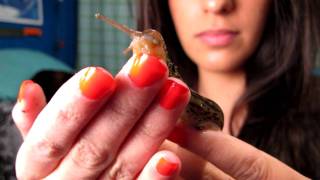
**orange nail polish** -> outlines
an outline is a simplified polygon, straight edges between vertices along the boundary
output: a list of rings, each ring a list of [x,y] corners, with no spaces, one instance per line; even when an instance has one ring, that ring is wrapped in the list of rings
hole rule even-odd
[[[114,80],[111,74],[102,68],[100,67],[89,67],[80,80],[80,89],[83,95],[88,98],[90,99],[97,100],[102,98],[114,91],[116,85]]]
[[[160,105],[166,109],[173,109],[178,106],[180,102],[181,102],[187,98],[189,89],[182,85],[170,79],[168,79],[160,92]]]
[[[161,60],[155,57],[148,55],[145,54],[140,57],[136,57],[134,60],[133,65],[130,71],[129,76],[136,86],[141,87],[145,87],[150,85],[164,77],[165,73],[166,75],[167,70],[166,66],[162,63],[161,64]]]
[[[178,168],[178,165],[179,164],[170,162],[164,158],[160,158],[160,159],[156,167],[157,170],[161,175],[166,176],[171,176],[176,172]]]
[[[30,107],[28,107],[30,103],[29,100],[30,102],[29,93],[29,88],[31,84],[33,84],[35,83],[31,80],[26,80],[21,83],[18,95],[17,101],[20,105],[21,106],[23,111],[24,111],[29,108]]]

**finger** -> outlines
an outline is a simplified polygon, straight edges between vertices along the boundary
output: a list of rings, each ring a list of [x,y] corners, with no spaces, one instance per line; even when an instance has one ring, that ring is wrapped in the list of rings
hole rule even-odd
[[[18,96],[17,102],[12,111],[12,115],[13,119],[21,134],[24,139],[26,135],[27,135],[34,121],[40,112],[44,107],[46,105],[46,101],[44,93],[41,87],[37,84],[30,80],[24,80],[21,85]]]
[[[60,88],[48,104],[38,116],[28,134],[18,153],[16,162],[17,176],[23,179],[40,179],[49,174],[58,164],[61,159],[66,153],[74,142],[75,139],[80,132],[99,108],[108,98],[113,92],[115,88],[115,83],[110,73],[101,68],[92,67],[84,69],[75,75]]]
[[[165,150],[170,151],[177,155],[181,161],[182,165],[182,168],[180,172],[180,176],[184,179],[188,180],[189,178],[190,180],[197,179],[204,179],[225,180],[232,180],[233,178],[226,174],[215,166],[209,162],[205,160],[199,156],[191,152],[172,142],[168,140],[167,140],[161,145],[160,150]]]
[[[184,134],[185,139],[182,143],[183,146],[206,159],[215,165],[224,172],[237,179],[294,179],[305,178],[295,171],[278,160],[248,144],[236,138],[221,132],[213,131],[200,132],[192,129],[182,128],[181,126],[179,132]]]
[[[168,136],[175,126],[176,123],[183,110],[187,104],[190,95],[188,87],[181,81],[170,77],[166,82],[162,89],[158,98],[139,121],[122,146],[114,163],[105,172],[104,179],[122,179],[120,178],[130,179],[134,178],[141,170],[150,158],[158,149],[161,144]]]
[[[166,65],[159,59],[148,55],[144,55],[139,59],[132,57],[116,77],[117,86],[117,90],[110,100],[96,116],[79,138],[77,143],[73,147],[71,151],[61,163],[57,170],[51,175],[52,179],[95,179],[113,162],[120,147],[131,130],[136,124],[150,105],[158,92],[167,78],[168,73]],[[73,172],[68,174],[65,172]]]
[[[152,156],[152,157],[143,169],[137,179],[140,180],[151,180],[149,179],[156,180],[171,180],[176,179],[176,178],[179,174],[179,172],[181,168],[181,163],[179,159],[176,155],[169,151],[161,151]]]

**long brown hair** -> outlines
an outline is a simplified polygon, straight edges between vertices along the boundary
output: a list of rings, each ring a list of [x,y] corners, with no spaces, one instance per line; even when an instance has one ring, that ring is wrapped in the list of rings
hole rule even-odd
[[[246,61],[245,68],[247,76],[247,85],[245,93],[238,101],[233,111],[233,116],[243,105],[247,105],[249,112],[245,124],[240,133],[239,138],[244,140],[264,150],[297,169],[301,170],[307,175],[312,176],[312,170],[318,167],[310,167],[310,169],[305,171],[305,166],[300,162],[309,160],[304,159],[295,151],[293,152],[284,147],[298,148],[302,144],[289,144],[286,131],[274,131],[291,119],[286,116],[293,111],[299,109],[299,105],[307,90],[311,75],[311,71],[315,63],[316,54],[319,47],[320,25],[320,0],[272,0],[272,6],[268,16],[263,36],[257,49],[253,55]],[[167,1],[153,0],[138,0],[138,6],[137,15],[138,19],[137,24],[139,30],[150,28],[160,31],[166,42],[170,59],[180,67],[179,70],[183,78],[190,87],[194,86],[197,82],[197,67],[187,56],[183,50],[176,34],[170,13]],[[280,141],[286,144],[287,145],[279,145]],[[294,121],[295,125],[301,123]]]

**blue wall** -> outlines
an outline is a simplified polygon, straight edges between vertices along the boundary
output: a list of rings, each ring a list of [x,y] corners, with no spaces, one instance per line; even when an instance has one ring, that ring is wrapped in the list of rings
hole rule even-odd
[[[77,22],[77,0],[43,0],[44,10],[44,25],[39,27],[43,30],[43,35],[40,37],[18,37],[14,38],[10,37],[0,37],[0,48],[26,48],[39,50],[45,53],[55,57],[71,67],[74,67],[76,58],[76,51],[77,43],[76,45],[77,29],[76,30]],[[0,23],[0,28],[22,28],[26,26],[24,25],[12,24],[8,23]]]

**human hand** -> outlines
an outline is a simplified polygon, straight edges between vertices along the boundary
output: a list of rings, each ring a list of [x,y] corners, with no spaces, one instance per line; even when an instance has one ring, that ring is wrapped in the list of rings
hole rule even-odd
[[[167,67],[158,59],[144,55],[138,60],[131,58],[118,75],[114,78],[102,68],[86,68],[76,74],[60,88],[48,104],[45,103],[45,99],[40,86],[30,82],[23,85],[18,102],[13,109],[12,116],[25,139],[17,155],[16,168],[18,179],[95,179],[116,178],[133,179],[143,170],[139,177],[150,180],[150,176],[156,179],[164,179],[173,178],[178,172],[180,168],[179,159],[173,154],[167,151],[156,153],[160,145],[173,129],[176,122],[188,101],[190,94],[186,86],[180,80],[168,77]]]
[[[178,126],[173,132],[170,139],[178,144],[167,141],[162,145],[161,149],[169,150],[179,156],[182,164],[181,176],[187,179],[240,179],[238,180],[257,179],[308,179],[291,168],[273,157],[238,139],[234,137],[224,133],[216,131],[208,131],[200,132],[184,126]]]

